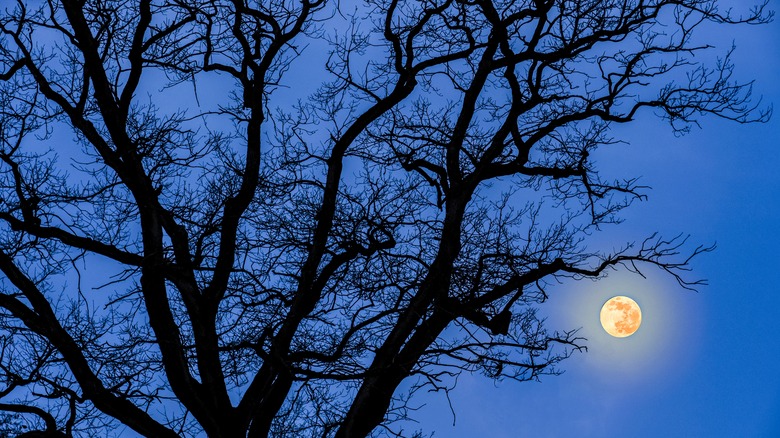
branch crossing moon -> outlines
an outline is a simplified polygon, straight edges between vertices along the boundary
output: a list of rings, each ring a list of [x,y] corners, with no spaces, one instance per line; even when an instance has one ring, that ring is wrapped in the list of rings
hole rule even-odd
[[[642,317],[641,310],[637,303],[631,298],[624,296],[615,296],[607,301],[603,306],[600,313],[600,321],[605,331],[612,336],[621,338],[629,336],[636,332],[641,323]]]

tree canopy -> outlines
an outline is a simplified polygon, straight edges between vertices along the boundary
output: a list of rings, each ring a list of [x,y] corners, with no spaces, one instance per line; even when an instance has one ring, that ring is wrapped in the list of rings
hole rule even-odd
[[[149,437],[324,437],[407,436],[402,420],[415,417],[409,403],[418,389],[450,390],[459,372],[479,372],[491,379],[529,380],[560,372],[559,362],[587,345],[573,328],[548,328],[536,312],[554,281],[599,278],[612,269],[661,268],[686,288],[701,283],[687,275],[691,258],[712,248],[686,244],[686,238],[652,235],[636,242],[613,242],[618,251],[604,252],[592,245],[593,238],[608,239],[621,210],[647,193],[635,176],[605,177],[592,157],[599,146],[622,147],[610,128],[643,117],[660,117],[681,134],[708,114],[742,123],[765,120],[770,114],[751,99],[751,83],[735,80],[729,50],[701,40],[696,31],[704,26],[766,23],[772,17],[765,3],[734,12],[713,0],[114,0],[19,0],[3,3],[0,20],[0,411],[43,436],[109,436],[132,432]]]

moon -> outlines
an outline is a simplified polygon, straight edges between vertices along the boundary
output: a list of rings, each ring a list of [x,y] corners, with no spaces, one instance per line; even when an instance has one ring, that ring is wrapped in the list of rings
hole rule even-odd
[[[641,310],[637,303],[631,298],[624,296],[616,296],[609,299],[603,306],[600,313],[600,321],[605,331],[609,334],[614,337],[622,338],[630,336],[636,332],[641,323],[642,317]]]

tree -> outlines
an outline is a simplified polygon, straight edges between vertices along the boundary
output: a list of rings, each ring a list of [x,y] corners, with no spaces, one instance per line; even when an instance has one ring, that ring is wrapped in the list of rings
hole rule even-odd
[[[20,0],[4,7],[0,21],[0,376],[0,409],[37,423],[41,436],[109,435],[132,431],[145,436],[263,437],[405,435],[396,421],[410,416],[409,401],[417,389],[449,390],[459,372],[480,372],[493,379],[528,380],[559,372],[558,362],[586,346],[573,330],[549,331],[535,314],[550,282],[601,277],[612,269],[662,268],[686,288],[701,283],[687,276],[690,258],[711,248],[687,246],[685,237],[647,239],[612,253],[588,248],[593,235],[606,236],[623,208],[646,195],[636,179],[602,178],[591,156],[598,147],[618,143],[609,130],[643,115],[662,117],[680,134],[708,114],[742,123],[765,120],[769,114],[750,102],[751,84],[733,81],[729,52],[717,60],[695,35],[700,26],[765,23],[772,17],[762,4],[738,14],[721,10],[715,0],[458,0],[331,2],[324,0]]]
[[[24,425],[22,424],[22,420],[18,414],[14,414],[2,413],[0,416],[0,437],[5,438],[11,438],[16,436],[21,433],[24,429]]]

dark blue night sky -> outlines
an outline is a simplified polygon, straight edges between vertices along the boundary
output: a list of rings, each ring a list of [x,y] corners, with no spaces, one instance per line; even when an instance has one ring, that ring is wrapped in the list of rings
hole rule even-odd
[[[780,113],[765,124],[742,124],[707,116],[687,134],[679,137],[649,109],[638,116],[636,122],[613,128],[613,135],[626,142],[602,147],[592,156],[605,179],[641,177],[640,183],[651,187],[648,198],[621,212],[624,223],[605,225],[590,243],[608,252],[657,233],[662,236],[690,235],[685,248],[717,244],[715,251],[694,258],[690,279],[705,278],[709,284],[694,291],[683,289],[672,277],[650,267],[641,269],[646,278],[618,269],[600,281],[572,280],[546,286],[549,299],[538,307],[550,330],[580,329],[579,335],[587,339],[588,352],[577,352],[560,364],[561,376],[542,376],[540,382],[497,381],[475,374],[462,373],[448,396],[441,392],[422,395],[410,403],[420,408],[410,416],[418,422],[403,423],[404,435],[419,431],[437,438],[599,438],[615,436],[631,438],[780,438],[780,278],[780,155]],[[754,102],[780,110],[780,19],[763,26],[702,26],[695,38],[717,48],[707,53],[724,55],[734,43],[735,78],[743,82],[754,80]],[[631,296],[642,307],[643,323],[635,335],[620,339],[609,336],[599,324],[599,311],[606,300],[617,295]],[[305,95],[321,84],[308,69],[291,70],[273,97],[284,103]],[[204,108],[225,96],[227,86],[214,75],[198,83]],[[144,78],[138,94],[152,99],[165,79],[152,73]],[[186,105],[188,101],[157,97],[155,104],[164,112]],[[82,279],[87,287],[100,281],[103,265],[89,265],[96,277]],[[324,63],[325,52],[310,46],[311,56],[305,62]],[[742,8],[761,0],[723,0]],[[770,0],[770,10],[780,11],[780,0]],[[70,142],[69,134],[57,133],[52,138]],[[127,428],[120,436],[137,436]]]

